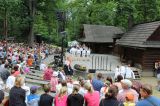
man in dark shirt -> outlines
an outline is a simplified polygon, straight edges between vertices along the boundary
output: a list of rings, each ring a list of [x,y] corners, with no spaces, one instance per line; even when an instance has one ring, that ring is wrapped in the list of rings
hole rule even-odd
[[[53,97],[52,96],[48,94],[50,90],[50,89],[49,85],[44,85],[44,87],[43,88],[45,93],[40,96],[39,106],[52,106],[53,101]]]

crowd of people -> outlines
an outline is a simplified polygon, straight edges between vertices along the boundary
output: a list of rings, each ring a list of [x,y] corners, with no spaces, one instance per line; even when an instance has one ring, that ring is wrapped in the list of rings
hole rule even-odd
[[[48,67],[45,71],[50,70],[51,76],[44,76],[44,80],[50,80],[50,84],[43,85],[44,94],[43,92],[40,96],[37,92],[38,86],[33,86],[29,89],[25,84],[25,78],[20,75],[15,76],[18,73],[12,72],[12,74],[8,77],[14,76],[14,84],[12,86],[9,91],[9,106],[63,106],[85,106],[83,105],[90,106],[145,106],[159,106],[160,104],[160,98],[158,98],[154,96],[152,96],[152,86],[148,84],[143,84],[138,81],[125,78],[124,79],[122,75],[117,75],[116,81],[115,81],[110,77],[109,76],[105,78],[102,73],[98,73],[96,78],[93,77],[93,73],[88,74],[86,79],[81,76],[80,76],[76,79],[70,76],[67,76],[63,73],[62,74],[60,78],[59,76],[59,72],[58,72],[54,70],[49,66]],[[4,93],[1,89],[0,94],[0,101],[2,105],[5,101],[4,97]],[[49,94],[51,93],[55,95],[55,96]],[[61,72],[64,72],[62,68]],[[45,79],[48,78],[50,79]]]
[[[131,79],[135,79],[135,76],[133,71],[130,66],[130,64],[126,65],[124,65],[124,62],[121,66],[117,66],[115,70],[115,74],[114,78],[117,78],[118,75],[122,75],[123,78]]]
[[[86,57],[90,56],[91,52],[91,49],[88,47],[84,45],[76,45],[69,48],[69,53],[73,55],[73,56],[82,57]]]
[[[113,79],[109,76],[105,76],[101,73],[97,73],[95,78],[93,73],[89,73],[86,78],[80,75],[77,79],[72,76],[74,72],[70,73],[71,69],[68,69],[68,73],[65,72],[65,67],[63,68],[59,68],[58,71],[53,69],[52,66],[45,64],[42,60],[40,67],[40,71],[43,71],[43,79],[49,81],[49,84],[43,85],[44,93],[41,94],[37,93],[39,86],[34,86],[28,87],[25,83],[25,79],[24,75],[29,73],[30,68],[36,63],[36,59],[39,52],[38,47],[32,48],[24,46],[12,44],[8,46],[6,50],[4,45],[0,43],[0,55],[1,59],[0,70],[1,75],[0,82],[0,106],[59,106],[160,106],[160,99],[152,95],[152,86],[148,84],[143,84],[138,81],[134,80],[135,78],[134,74],[129,65],[125,67],[122,65],[121,67],[117,66],[115,73],[115,78]],[[70,68],[71,60],[70,58],[67,58],[65,64],[67,66],[66,68]],[[44,45],[40,51],[45,54],[46,58],[48,51]],[[5,98],[5,91],[9,92],[9,99]],[[8,70],[10,63],[11,65],[11,71]]]

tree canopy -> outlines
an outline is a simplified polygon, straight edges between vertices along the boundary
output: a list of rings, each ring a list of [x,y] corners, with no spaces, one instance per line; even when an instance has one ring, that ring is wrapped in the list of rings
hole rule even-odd
[[[27,39],[30,45],[34,42],[34,35],[40,35],[46,38],[47,42],[58,44],[60,43],[60,32],[64,30],[67,32],[67,36],[68,40],[78,39],[81,33],[81,29],[83,24],[88,24],[109,25],[122,27],[128,30],[130,21],[135,24],[149,22],[153,21],[160,20],[160,0],[0,0],[0,35],[4,37],[12,36],[16,37],[17,41],[21,42],[23,41],[27,42]]]

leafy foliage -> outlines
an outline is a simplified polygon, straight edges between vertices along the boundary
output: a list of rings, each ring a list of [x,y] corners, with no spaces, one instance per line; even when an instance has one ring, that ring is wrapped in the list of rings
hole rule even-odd
[[[67,36],[66,43],[68,39],[69,40],[78,39],[82,33],[82,24],[87,24],[112,25],[122,27],[128,29],[128,22],[131,16],[133,19],[134,24],[153,21],[160,20],[160,0],[0,0],[0,35],[5,35],[4,31],[7,32],[9,36],[15,36],[20,41],[24,41],[28,38],[30,29],[33,25],[33,31],[34,35],[38,34],[46,38],[48,42],[51,42],[56,44],[60,44],[61,37],[57,30],[61,27],[62,22],[57,20],[56,11],[63,11],[66,15],[66,19],[63,20],[65,21],[63,24],[67,32]],[[34,1],[35,5],[35,13],[32,17],[30,14],[31,11],[29,5],[29,1]],[[7,22],[7,28],[4,27],[4,22]]]

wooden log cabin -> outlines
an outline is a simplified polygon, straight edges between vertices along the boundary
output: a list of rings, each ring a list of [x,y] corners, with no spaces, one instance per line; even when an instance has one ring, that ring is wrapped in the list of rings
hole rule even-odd
[[[120,28],[113,26],[97,25],[92,25],[84,24],[82,29],[82,33],[81,33],[79,41],[84,44],[91,48],[93,54],[94,53],[102,53],[100,54],[108,53],[112,53],[113,51],[114,46],[115,44],[115,40],[120,38],[123,34],[124,32]]]
[[[142,68],[142,75],[145,76],[153,76],[154,74],[154,65],[155,61],[160,61],[160,21],[155,21],[157,22],[153,22],[141,24],[136,25],[130,29],[127,33],[125,33],[121,39],[116,43],[119,47],[119,53],[122,60],[131,61],[132,64],[133,62],[133,65],[138,64],[140,64]]]

